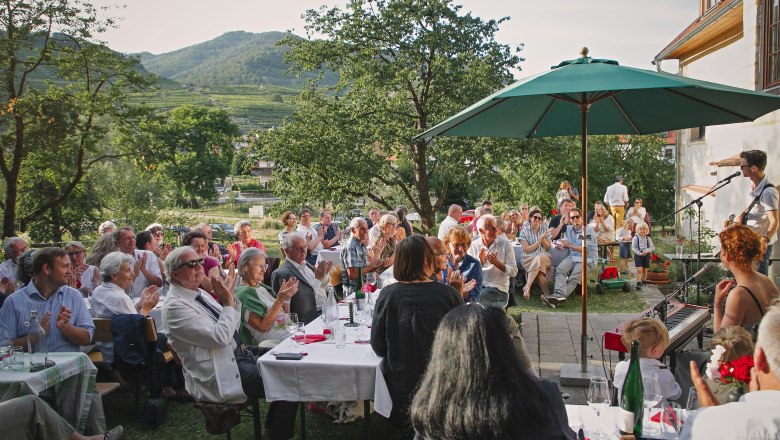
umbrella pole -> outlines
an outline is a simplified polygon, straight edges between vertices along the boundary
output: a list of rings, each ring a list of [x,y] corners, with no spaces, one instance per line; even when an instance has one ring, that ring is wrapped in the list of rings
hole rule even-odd
[[[581,327],[581,373],[588,373],[587,356],[587,281],[588,277],[587,270],[587,207],[587,196],[588,192],[587,183],[587,175],[588,171],[587,158],[588,134],[588,114],[590,103],[583,103],[579,105],[582,117],[581,134],[581,209],[580,215],[583,226],[582,257],[581,284],[582,297],[581,302],[582,306]]]

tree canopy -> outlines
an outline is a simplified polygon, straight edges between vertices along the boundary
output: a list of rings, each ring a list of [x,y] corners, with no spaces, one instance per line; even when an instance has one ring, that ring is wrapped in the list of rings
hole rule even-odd
[[[332,87],[312,81],[298,98],[298,110],[292,119],[277,130],[267,132],[258,142],[260,153],[276,162],[274,189],[280,194],[303,204],[322,201],[349,202],[362,197],[389,208],[402,201],[421,215],[423,231],[433,226],[435,212],[446,199],[449,186],[454,182],[483,180],[495,177],[492,166],[505,151],[509,142],[486,139],[439,139],[431,143],[412,140],[415,135],[513,80],[511,71],[521,60],[510,48],[495,41],[495,32],[506,19],[486,20],[466,14],[450,1],[430,0],[352,0],[344,10],[324,7],[306,12],[307,32],[326,36],[318,40],[289,37],[280,43],[292,47],[286,56],[298,74],[314,71],[339,73],[340,82]]]

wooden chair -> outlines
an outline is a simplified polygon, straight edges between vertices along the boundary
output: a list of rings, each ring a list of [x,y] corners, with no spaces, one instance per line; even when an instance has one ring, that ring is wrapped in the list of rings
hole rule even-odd
[[[280,266],[281,259],[276,257],[269,257],[265,260],[268,265],[268,268],[264,274],[263,283],[269,286],[271,285],[272,276],[273,272],[279,268]]]
[[[95,327],[93,335],[93,342],[109,342],[113,343],[113,336],[111,330],[111,318],[94,318],[93,320]],[[96,390],[102,398],[120,388],[120,383],[116,382],[96,382]],[[105,363],[101,351],[96,351],[88,354],[93,363]]]

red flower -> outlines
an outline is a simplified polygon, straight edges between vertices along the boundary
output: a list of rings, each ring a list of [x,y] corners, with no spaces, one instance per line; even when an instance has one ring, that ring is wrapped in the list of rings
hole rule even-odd
[[[721,382],[730,383],[737,381],[747,384],[750,380],[750,373],[751,369],[754,365],[753,357],[750,355],[746,355],[731,362],[726,362],[722,363],[719,369],[721,376]]]
[[[365,293],[372,293],[376,291],[377,289],[375,285],[370,283],[365,283],[361,289],[362,292]]]
[[[653,253],[652,255],[651,253],[651,261],[657,261],[659,258],[657,254]]]

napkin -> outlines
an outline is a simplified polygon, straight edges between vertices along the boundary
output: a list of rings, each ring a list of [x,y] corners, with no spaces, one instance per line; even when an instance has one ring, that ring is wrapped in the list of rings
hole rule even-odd
[[[305,337],[305,342],[303,343],[308,344],[318,342],[326,340],[326,337],[322,334],[307,334]],[[297,342],[301,340],[301,336],[293,336],[293,340]]]
[[[676,413],[672,409],[667,411],[662,411],[654,415],[650,418],[651,422],[658,423],[660,420],[661,414],[663,414],[663,419],[664,423],[670,426],[674,427],[679,425],[680,421],[679,421]]]

